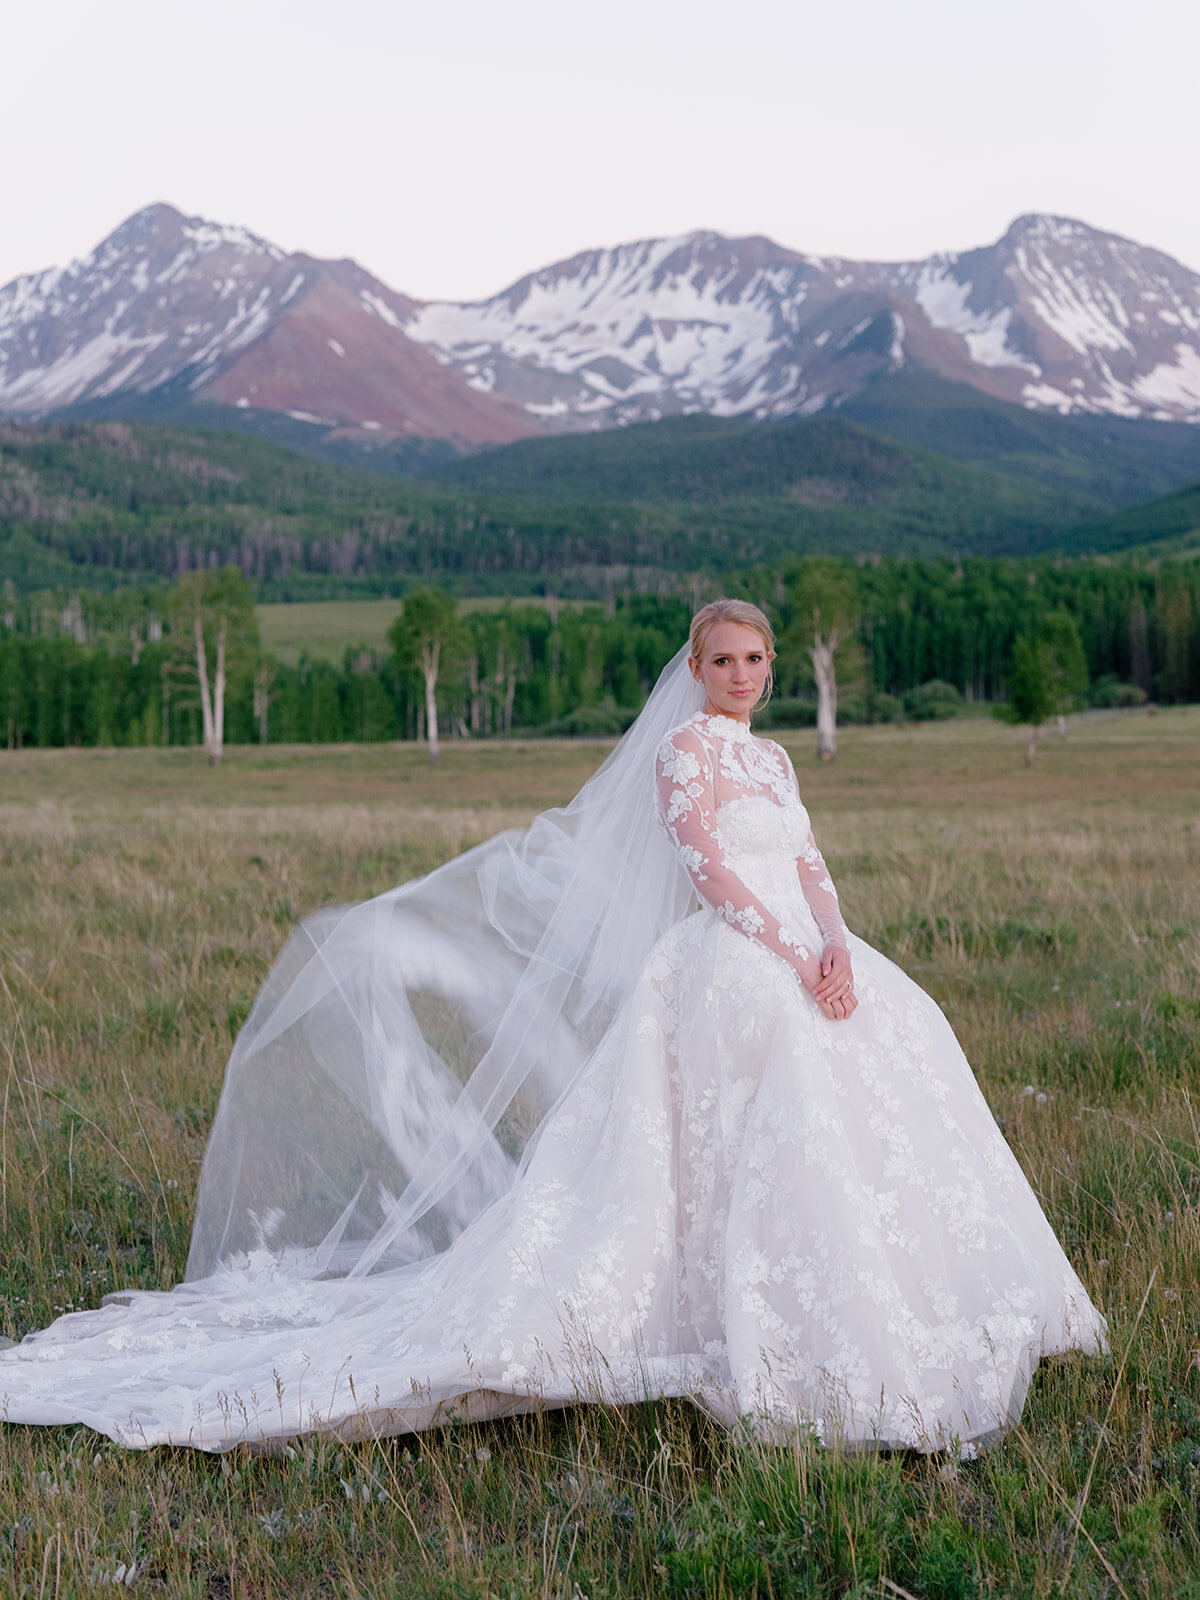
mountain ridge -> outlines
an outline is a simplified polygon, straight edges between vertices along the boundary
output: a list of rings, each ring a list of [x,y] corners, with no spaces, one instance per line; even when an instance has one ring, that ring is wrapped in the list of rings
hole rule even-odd
[[[413,305],[350,260],[323,261],[303,253],[288,254],[248,230],[186,217],[160,202],[128,218],[88,256],[70,266],[27,275],[0,289],[0,413],[42,415],[77,405],[156,395],[167,404],[185,397],[285,414],[329,429],[449,438],[464,445],[507,442],[535,430],[510,404],[482,396],[402,331],[401,319]]]
[[[759,235],[737,240],[707,231],[589,251],[526,276],[486,301],[429,302],[408,312],[407,328],[483,391],[508,395],[561,427],[650,419],[688,408],[767,419],[841,405],[883,374],[913,363],[1030,408],[1200,419],[1200,276],[1158,251],[1072,219],[1030,213],[1017,219],[995,244],[910,262],[874,263],[794,252]]]
[[[994,244],[907,262],[875,263],[799,252],[758,234],[735,239],[709,230],[585,251],[525,275],[484,301],[420,301],[392,289],[355,262],[288,253],[244,227],[185,216],[161,201],[127,218],[85,258],[19,277],[0,289],[0,414],[38,416],[90,408],[219,406],[284,418],[316,430],[324,441],[368,451],[386,441],[445,440],[466,450],[559,431],[584,431],[693,411],[768,420],[848,406],[895,373],[922,370],[1032,411],[1200,422],[1200,275],[1157,250],[1073,219],[1032,213],[1017,218]]]

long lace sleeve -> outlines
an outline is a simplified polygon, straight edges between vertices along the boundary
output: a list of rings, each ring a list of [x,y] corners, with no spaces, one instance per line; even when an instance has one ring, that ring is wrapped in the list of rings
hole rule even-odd
[[[803,851],[797,859],[797,872],[805,896],[826,946],[833,944],[849,951],[848,932],[842,917],[836,888],[810,827]],[[789,756],[782,746],[775,745],[789,773],[793,792],[800,800],[799,781]]]
[[[656,765],[661,818],[699,895],[718,910],[724,919],[789,964],[809,989],[820,979],[820,958],[782,925],[725,862],[715,817],[712,760],[702,739],[689,727],[672,734],[660,748]]]
[[[797,860],[797,869],[803,890],[826,945],[838,945],[844,949],[849,950],[848,934],[841,914],[837,891],[810,828],[802,855]]]

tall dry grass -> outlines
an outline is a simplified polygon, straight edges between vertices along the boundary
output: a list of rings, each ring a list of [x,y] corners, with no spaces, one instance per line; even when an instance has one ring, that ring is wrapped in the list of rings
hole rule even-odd
[[[0,1595],[67,1596],[114,1584],[169,1595],[710,1596],[1200,1595],[1200,1091],[1200,715],[1185,713],[1087,723],[1026,773],[1010,733],[984,725],[854,732],[834,770],[802,766],[802,781],[852,924],[927,986],[949,1013],[998,1119],[1113,1332],[1110,1357],[1045,1365],[1017,1430],[974,1464],[775,1449],[709,1422],[683,1402],[619,1409],[591,1407],[372,1445],[304,1440],[278,1458],[123,1453],[81,1428],[0,1432]],[[430,773],[413,750],[234,752],[228,771],[213,774],[175,752],[0,757],[1,1322],[11,1337],[117,1287],[169,1285],[182,1272],[195,1179],[230,1042],[287,927],[308,906],[369,895],[568,794],[600,753],[597,747],[506,745],[450,750],[443,773]]]

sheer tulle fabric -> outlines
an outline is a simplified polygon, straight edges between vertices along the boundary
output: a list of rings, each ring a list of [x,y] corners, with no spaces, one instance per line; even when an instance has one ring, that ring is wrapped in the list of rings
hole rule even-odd
[[[233,1052],[200,1181],[187,1276],[192,1281],[265,1248],[292,1276],[361,1275],[439,1253],[479,1213],[511,1187],[527,1143],[606,1031],[656,940],[686,911],[692,894],[668,839],[653,823],[656,745],[665,731],[697,709],[702,696],[686,667],[685,651],[666,669],[644,713],[610,758],[565,809],[543,812],[527,832],[504,832],[427,876],[367,902],[306,917],[274,967]]]
[[[735,722],[695,715],[699,697],[680,652],[628,737],[575,801],[374,902],[309,918],[282,954],[234,1051],[203,1172],[187,1282],[168,1294],[135,1294],[66,1318],[0,1357],[0,1399],[12,1421],[83,1421],[131,1445],[171,1440],[214,1450],[320,1428],[351,1436],[573,1402],[687,1393],[724,1420],[745,1417],[774,1435],[802,1426],[849,1445],[969,1446],[1012,1422],[1042,1353],[1102,1345],[1105,1330],[995,1125],[942,1013],[898,968],[846,931],[786,754]],[[801,984],[829,941],[851,950],[861,1007],[848,1022],[829,1022]]]

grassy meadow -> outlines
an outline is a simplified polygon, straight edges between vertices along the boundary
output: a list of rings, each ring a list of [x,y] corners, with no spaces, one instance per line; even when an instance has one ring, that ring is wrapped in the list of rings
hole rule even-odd
[[[0,1429],[0,1596],[64,1597],[117,1585],[139,1594],[205,1597],[401,1595],[588,1600],[649,1596],[725,1600],[811,1596],[1200,1596],[1200,1091],[1200,707],[1086,717],[1024,768],[1021,735],[986,721],[846,730],[836,765],[816,764],[810,734],[786,735],[850,924],[905,967],[947,1010],[1002,1127],[1111,1329],[1111,1355],[1042,1364],[1019,1429],[974,1462],[777,1449],[717,1426],[683,1401],[615,1410],[590,1408],[354,1446],[310,1438],[275,1456],[125,1453],[84,1428]],[[195,1183],[231,1040],[289,924],[311,906],[370,895],[571,794],[606,748],[585,742],[448,743],[437,772],[413,745],[232,749],[216,771],[193,749],[0,752],[1,1332],[14,1338],[115,1288],[171,1285],[183,1271]]]
[[[255,608],[262,648],[288,666],[295,666],[303,653],[314,659],[340,663],[348,646],[384,653],[389,650],[387,630],[403,608],[399,598],[386,598],[258,604]],[[500,610],[507,604],[540,606],[546,603],[541,595],[514,599],[487,596],[463,599],[459,606],[460,612]],[[558,606],[577,606],[585,602],[558,600]]]

